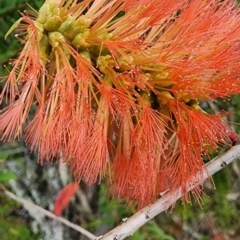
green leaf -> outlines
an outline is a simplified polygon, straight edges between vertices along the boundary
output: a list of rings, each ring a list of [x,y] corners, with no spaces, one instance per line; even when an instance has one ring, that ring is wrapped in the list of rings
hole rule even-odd
[[[1,172],[0,173],[0,182],[4,182],[8,181],[12,179],[15,179],[16,177],[16,175],[11,172],[3,172],[5,173]]]
[[[173,240],[175,239],[171,236],[165,233],[155,222],[151,221],[150,223],[149,221],[147,225],[146,223],[146,227],[147,231],[151,237],[152,240]]]
[[[0,159],[5,159],[10,155],[9,152],[5,151],[1,151],[3,152],[0,152]]]

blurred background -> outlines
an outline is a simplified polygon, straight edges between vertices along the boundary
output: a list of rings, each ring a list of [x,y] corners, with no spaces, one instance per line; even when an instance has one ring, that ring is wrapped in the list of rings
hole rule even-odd
[[[176,239],[189,240],[221,240],[225,239],[240,240],[240,161],[235,162],[214,176],[216,191],[208,182],[205,187],[205,193],[202,206],[194,202],[190,205],[182,206],[180,200],[173,210],[161,214],[137,231],[133,236],[128,238],[132,240],[172,240]],[[34,203],[48,210],[53,212],[54,202],[60,190],[73,180],[67,166],[63,164],[58,165],[46,163],[42,165],[37,163],[37,158],[24,144],[24,139],[18,142],[6,143],[0,141],[0,182],[8,189],[18,196]],[[96,235],[101,235],[107,232],[120,223],[122,218],[129,217],[136,211],[134,207],[112,199],[107,194],[107,187],[103,181],[100,185],[87,186],[83,183],[80,183],[79,189],[62,215],[66,219],[81,226]],[[83,240],[87,238],[74,230],[56,221],[45,216],[33,209],[26,209],[0,192],[0,240]],[[0,0],[0,77],[7,74],[5,66],[9,64],[9,59],[14,58],[22,48],[12,33],[5,41],[4,36],[13,23],[20,18],[20,13],[27,9],[26,0]],[[234,113],[226,120],[240,123],[240,96],[234,96],[227,101],[219,101],[213,103],[205,102],[201,104],[206,111],[217,112],[223,109]],[[37,10],[42,5],[43,1],[29,0],[28,4]],[[236,132],[240,132],[239,123],[230,125]],[[4,83],[0,82],[0,91]]]

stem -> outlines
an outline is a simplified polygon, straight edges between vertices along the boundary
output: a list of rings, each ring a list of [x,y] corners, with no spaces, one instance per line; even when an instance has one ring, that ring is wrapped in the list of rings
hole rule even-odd
[[[122,220],[122,224],[112,230],[103,236],[102,236],[97,239],[106,240],[120,240],[124,239],[129,236],[133,235],[134,232],[150,220],[160,213],[167,210],[170,207],[181,197],[181,190],[179,187],[175,192],[170,191],[162,194],[162,197],[154,203],[149,205],[138,212],[126,220],[126,218]],[[224,168],[232,162],[240,157],[240,145],[232,147],[232,148],[222,155],[215,158],[205,165],[205,167],[197,174],[191,179],[197,179],[197,175],[199,174],[204,177],[204,181],[217,172]],[[200,184],[196,183],[190,180],[188,187],[188,191],[194,190],[193,189]]]
[[[4,194],[18,202],[22,204],[26,208],[30,208],[28,207],[35,209],[48,217],[56,220],[81,233],[86,236],[90,239],[96,239],[97,237],[91,233],[79,226],[70,222],[67,220],[61,217],[57,217],[56,215],[51,212],[44,209],[38,206],[31,202],[21,198],[9,191],[0,183],[0,188],[3,192]]]

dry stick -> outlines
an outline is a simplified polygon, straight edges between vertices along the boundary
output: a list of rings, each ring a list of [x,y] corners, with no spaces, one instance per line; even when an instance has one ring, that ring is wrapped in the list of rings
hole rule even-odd
[[[64,224],[71,228],[72,228],[86,236],[90,239],[96,239],[97,237],[91,233],[79,226],[70,222],[67,220],[61,217],[57,217],[56,215],[51,212],[44,209],[36,205],[31,202],[21,198],[17,196],[11,192],[6,189],[2,184],[0,184],[0,188],[3,190],[4,194],[18,202],[24,205],[25,208],[28,208],[27,207],[35,209],[43,214]]]
[[[164,211],[173,205],[181,196],[181,190],[180,188],[173,192],[168,192],[164,194],[161,198],[154,203],[149,205],[138,212],[129,218],[122,219],[122,224],[112,230],[103,236],[96,239],[105,240],[120,240],[124,239],[129,236],[133,235],[136,230],[160,213]],[[194,176],[188,185],[188,191],[190,191],[200,184],[193,180],[195,179],[199,179],[200,175],[204,181],[217,172],[224,168],[229,164],[240,157],[240,145],[238,145],[233,147],[221,156],[215,158],[205,165],[205,169],[203,168],[199,173]]]

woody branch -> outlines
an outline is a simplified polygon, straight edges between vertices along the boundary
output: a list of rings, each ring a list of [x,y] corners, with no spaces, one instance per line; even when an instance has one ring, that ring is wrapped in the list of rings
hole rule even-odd
[[[179,187],[174,193],[169,191],[161,196],[161,198],[154,203],[147,206],[129,218],[123,219],[121,224],[103,236],[98,238],[102,240],[120,240],[124,239],[129,236],[133,235],[134,232],[150,220],[162,212],[165,211],[175,203],[181,196],[181,191]],[[215,158],[205,165],[207,169],[203,169],[198,173],[204,176],[204,181],[217,172],[224,168],[232,162],[240,158],[240,145],[238,145],[233,147],[222,155]],[[193,183],[190,179],[188,186],[188,191],[190,191],[196,187],[200,183]],[[195,176],[192,177],[195,179]]]

